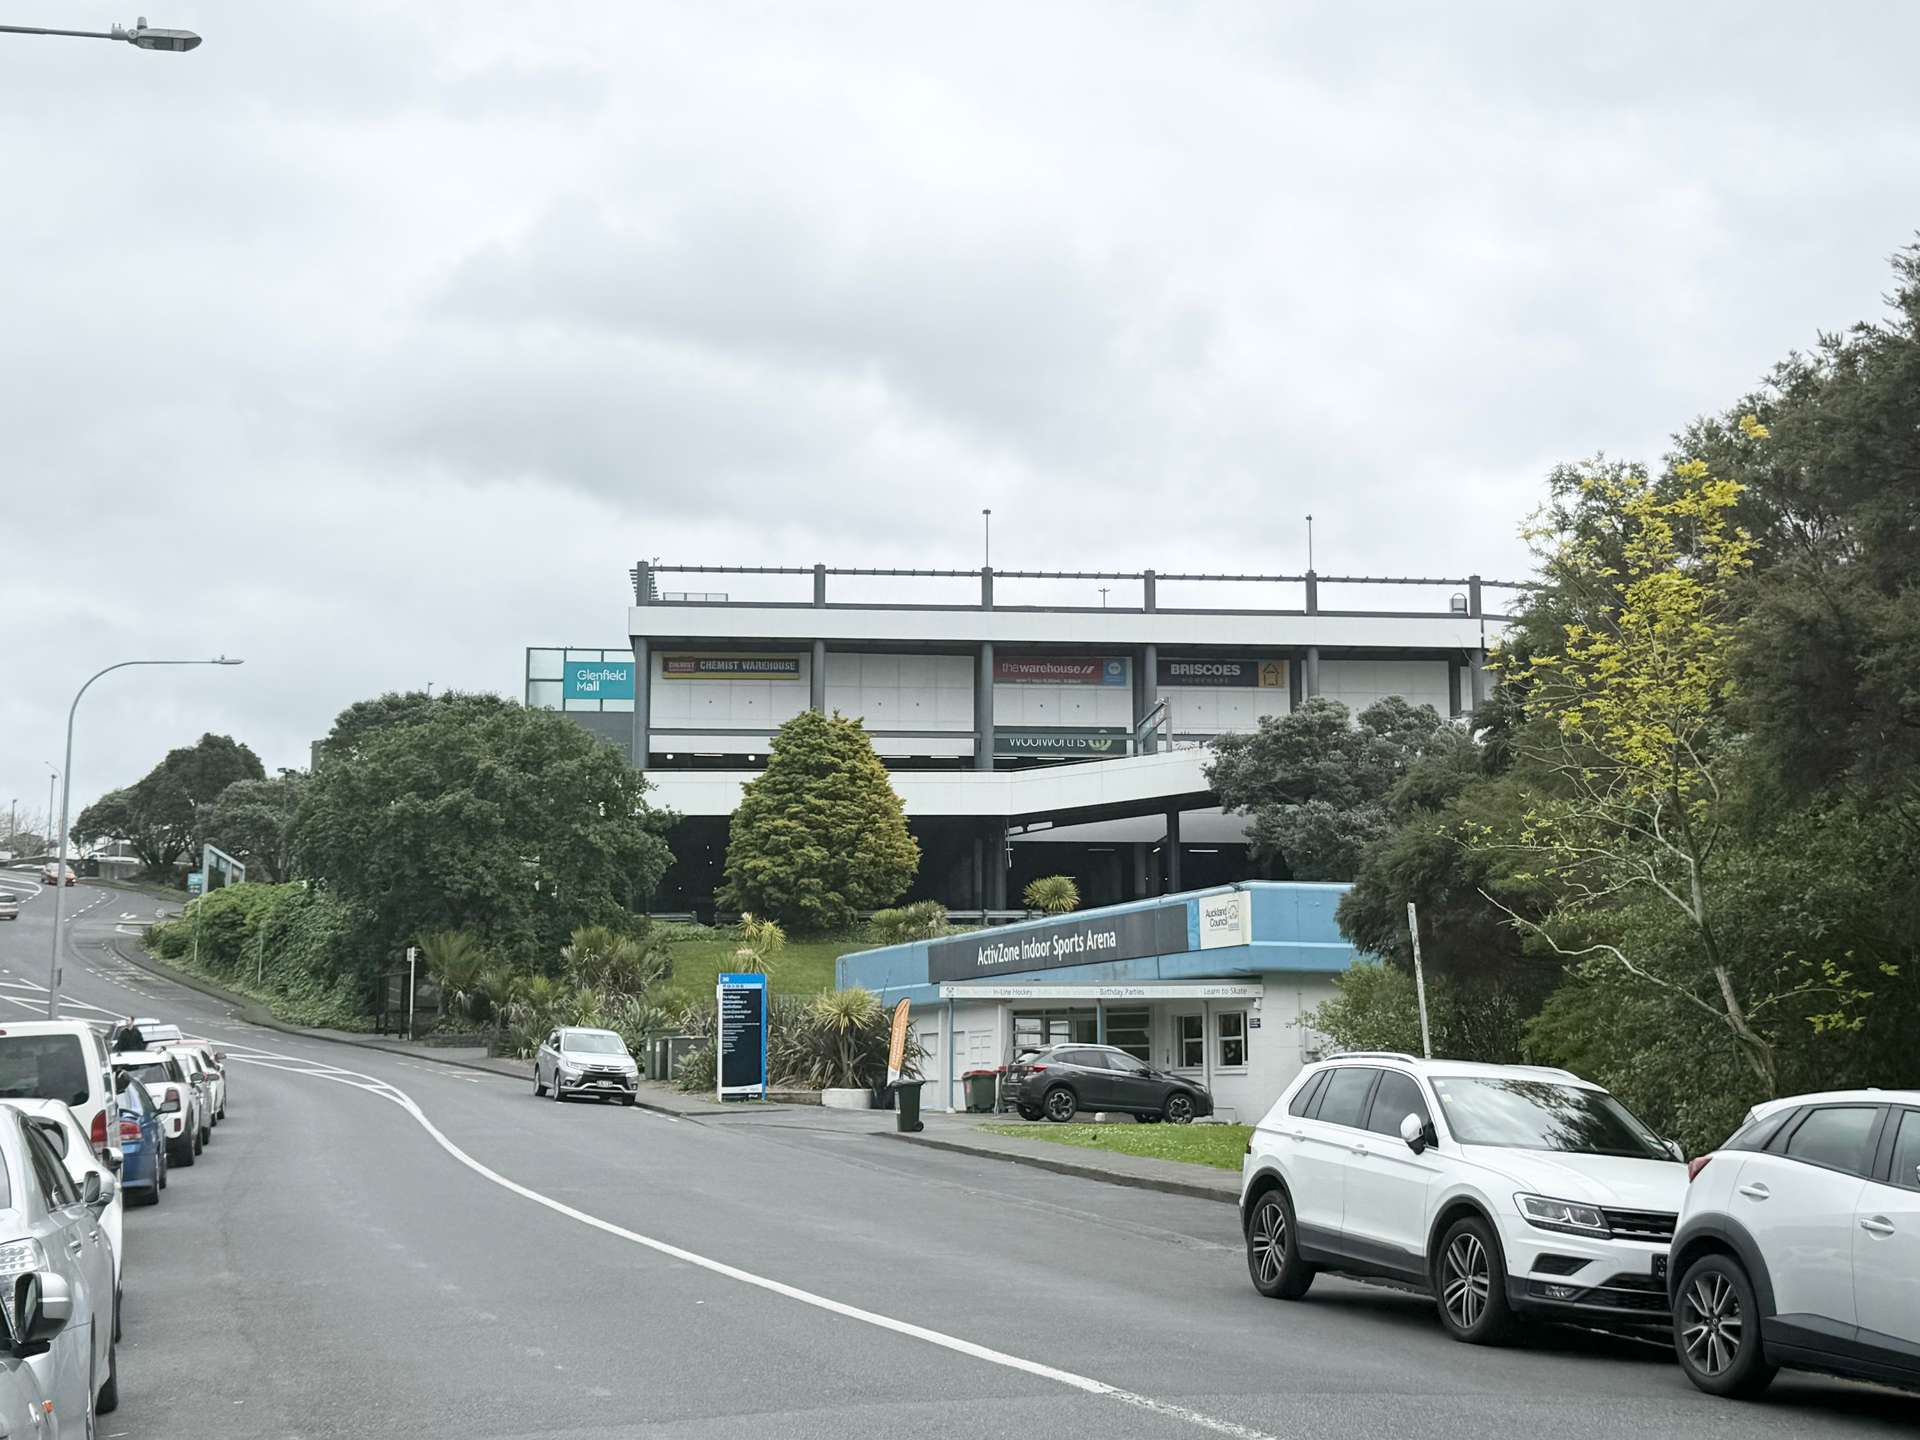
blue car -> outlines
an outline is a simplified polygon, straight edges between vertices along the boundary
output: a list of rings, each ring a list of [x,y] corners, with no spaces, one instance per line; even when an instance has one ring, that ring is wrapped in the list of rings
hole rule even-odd
[[[156,1204],[167,1183],[166,1151],[159,1109],[146,1088],[139,1080],[123,1075],[123,1085],[118,1094],[118,1144],[122,1157],[120,1184],[129,1204]]]

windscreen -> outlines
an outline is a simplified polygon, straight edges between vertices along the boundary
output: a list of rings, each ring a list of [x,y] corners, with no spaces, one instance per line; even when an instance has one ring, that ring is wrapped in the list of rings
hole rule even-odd
[[[156,1085],[168,1082],[173,1079],[164,1064],[155,1062],[118,1067],[126,1074],[148,1085]]]
[[[88,1060],[78,1037],[70,1034],[0,1035],[0,1098],[33,1098],[58,1100],[73,1106],[86,1103],[90,1093]]]
[[[562,1036],[562,1047],[564,1051],[594,1054],[625,1055],[627,1051],[623,1041],[618,1036],[595,1034],[567,1034]]]
[[[1673,1159],[1655,1136],[1610,1095],[1602,1091],[1544,1080],[1467,1077],[1437,1077],[1432,1082],[1450,1130],[1459,1143],[1660,1160]]]

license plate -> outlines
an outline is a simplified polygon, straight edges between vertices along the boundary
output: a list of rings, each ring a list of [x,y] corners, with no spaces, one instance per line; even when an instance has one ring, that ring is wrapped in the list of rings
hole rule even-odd
[[[1668,1276],[1668,1255],[1659,1255],[1652,1258],[1652,1275],[1656,1279],[1664,1282]]]

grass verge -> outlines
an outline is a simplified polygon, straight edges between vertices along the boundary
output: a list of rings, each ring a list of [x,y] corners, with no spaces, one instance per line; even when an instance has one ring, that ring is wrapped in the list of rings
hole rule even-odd
[[[1046,1142],[1201,1165],[1229,1171],[1238,1171],[1253,1127],[1246,1125],[1192,1125],[1111,1123],[1058,1125],[1045,1122],[987,1125],[980,1128],[993,1133]]]
[[[734,970],[737,964],[734,953],[739,943],[726,934],[713,937],[678,941],[672,943],[673,971],[671,982],[660,991],[663,1003],[713,999],[716,975]],[[834,962],[840,955],[863,947],[864,942],[842,939],[790,940],[770,968],[770,984],[774,993],[804,996],[834,988]]]

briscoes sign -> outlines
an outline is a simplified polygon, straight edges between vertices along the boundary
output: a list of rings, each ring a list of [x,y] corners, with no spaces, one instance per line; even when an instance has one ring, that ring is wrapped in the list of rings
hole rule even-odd
[[[932,982],[955,981],[1184,952],[1189,948],[1188,905],[1183,902],[1149,909],[1067,920],[1041,926],[977,932],[932,942],[929,946],[929,978]]]
[[[569,661],[564,664],[563,697],[568,700],[631,700],[635,697],[633,661]]]
[[[1042,685],[1105,685],[1122,686],[1130,684],[1129,661],[1122,657],[1082,658],[1043,656],[1009,656],[996,656],[993,679],[999,684]]]
[[[1157,684],[1163,687],[1287,688],[1289,682],[1288,661],[1280,659],[1161,658],[1157,665]]]
[[[758,679],[797,680],[800,675],[800,659],[796,656],[740,655],[730,654],[662,654],[660,675],[664,679]]]

